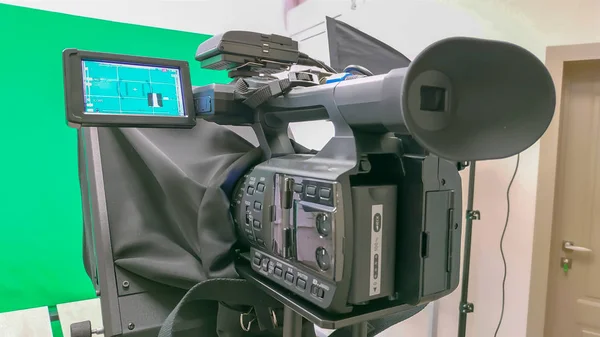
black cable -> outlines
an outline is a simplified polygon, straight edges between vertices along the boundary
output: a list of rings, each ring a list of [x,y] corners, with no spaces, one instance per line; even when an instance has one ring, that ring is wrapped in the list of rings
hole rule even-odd
[[[303,61],[303,59],[310,61],[316,66],[320,67],[332,73],[337,73],[337,71],[328,65],[321,61],[313,58],[304,53],[300,52],[299,55],[299,60],[299,64],[303,64],[300,61]],[[305,65],[309,65],[311,64],[307,64]]]
[[[518,170],[520,161],[520,154],[518,154],[514,172],[511,179],[506,192],[507,208],[506,218],[505,222],[504,227],[500,241],[500,250],[503,262],[504,270],[503,280],[502,285],[502,296],[501,313],[497,327],[494,334],[494,337],[497,337],[497,335],[501,326],[503,319],[505,307],[505,290],[507,275],[507,265],[503,247],[503,243],[509,220],[510,212],[510,191]]]
[[[344,72],[357,72],[364,75],[369,76],[374,76],[374,74],[369,70],[365,67],[358,65],[348,65],[348,66],[344,68]]]

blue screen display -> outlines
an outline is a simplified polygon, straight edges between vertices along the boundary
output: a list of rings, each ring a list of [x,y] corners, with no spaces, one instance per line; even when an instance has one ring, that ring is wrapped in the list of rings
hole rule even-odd
[[[153,65],[132,64],[92,60],[82,60],[82,68],[84,92],[85,114],[120,115],[134,115],[180,117],[185,117],[180,69]]]

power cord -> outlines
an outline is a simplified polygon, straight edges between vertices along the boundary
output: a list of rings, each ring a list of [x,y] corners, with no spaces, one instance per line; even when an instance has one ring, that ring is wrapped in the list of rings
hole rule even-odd
[[[506,192],[507,208],[506,219],[504,227],[500,241],[500,250],[503,262],[504,270],[503,280],[502,285],[502,296],[501,313],[497,327],[494,334],[494,337],[497,337],[497,335],[501,326],[503,319],[505,307],[505,289],[507,274],[507,265],[503,247],[504,238],[505,236],[509,220],[510,212],[510,191],[519,168],[520,158],[520,154],[518,154],[514,172],[511,179]]]
[[[329,72],[333,73],[337,73],[337,71],[328,65],[321,61],[313,58],[306,54],[307,53],[299,52],[299,57],[298,64],[305,65],[321,67],[322,68]]]

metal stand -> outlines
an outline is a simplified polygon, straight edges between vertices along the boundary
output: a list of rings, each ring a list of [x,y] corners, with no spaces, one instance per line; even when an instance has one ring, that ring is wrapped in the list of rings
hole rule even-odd
[[[289,307],[285,305],[284,312],[283,337],[302,337],[303,318],[301,315],[295,312]],[[351,326],[351,337],[367,337],[368,330],[368,326],[366,321],[362,321],[364,322],[357,323]]]
[[[352,326],[351,331],[352,329],[352,337],[367,337],[368,329],[368,327],[367,322],[360,322],[362,323],[358,323]]]
[[[463,268],[461,294],[459,321],[458,336],[461,337],[466,337],[466,331],[467,315],[475,310],[473,303],[468,302],[468,290],[470,266],[471,246],[472,226],[473,220],[479,220],[480,216],[480,212],[473,209],[475,180],[476,164],[474,161],[470,163],[469,180],[466,218],[465,235],[465,240],[463,260]]]
[[[410,317],[420,311],[424,306],[417,307],[388,300],[374,301],[373,305],[356,307],[353,311],[345,314],[337,314],[326,312],[303,300],[298,300],[286,290],[264,278],[252,270],[247,254],[242,253],[236,263],[236,269],[239,275],[284,305],[283,330],[283,337],[301,337],[304,319],[324,329],[338,329],[351,326],[351,337],[367,337],[368,329],[368,321],[375,320],[393,315],[407,314],[406,318]]]
[[[303,317],[295,312],[289,307],[285,305],[284,310],[283,336],[284,337],[298,337],[302,336],[302,323]]]

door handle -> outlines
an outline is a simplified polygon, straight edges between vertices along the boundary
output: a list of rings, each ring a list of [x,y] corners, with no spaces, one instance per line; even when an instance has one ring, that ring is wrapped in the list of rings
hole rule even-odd
[[[586,252],[592,252],[592,250],[588,248],[579,246],[575,246],[573,242],[567,241],[563,241],[563,250],[567,251]]]

